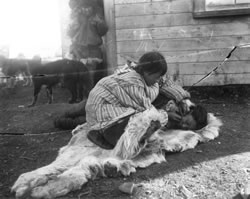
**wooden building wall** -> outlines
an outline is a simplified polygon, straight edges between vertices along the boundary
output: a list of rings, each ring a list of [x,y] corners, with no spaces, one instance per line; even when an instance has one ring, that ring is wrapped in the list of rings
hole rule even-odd
[[[233,46],[246,43],[250,43],[250,15],[220,17],[216,17],[201,19],[194,19],[192,14],[193,10],[193,0],[104,0],[106,12],[106,16],[110,27],[110,31],[107,37],[108,46],[109,50],[108,55],[109,64],[113,69],[118,66],[124,65],[128,59],[137,61],[140,56],[145,52],[153,50],[158,50],[164,55],[168,63],[168,72],[172,75],[173,79],[183,86],[189,86],[197,81],[223,61]],[[250,47],[236,49],[228,62],[217,70],[217,72],[209,78],[201,82],[196,86],[209,85],[242,84],[250,84]]]

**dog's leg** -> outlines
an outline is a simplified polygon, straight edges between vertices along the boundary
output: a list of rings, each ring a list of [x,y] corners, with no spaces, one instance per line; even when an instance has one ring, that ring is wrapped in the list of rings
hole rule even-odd
[[[32,86],[32,81],[33,83],[32,78],[32,76],[30,72],[28,71],[26,71],[22,73],[24,77],[25,81],[26,82],[22,85],[25,86]]]
[[[28,62],[26,65],[26,72],[25,70],[26,77],[28,81],[28,86],[32,86],[33,81],[32,80],[32,76],[30,70],[30,65]]]
[[[77,86],[75,81],[74,80],[72,81],[68,81],[66,82],[66,86],[69,90],[71,93],[71,100],[70,98],[69,103],[76,103],[77,95]]]
[[[39,92],[40,92],[42,85],[40,84],[38,84],[34,82],[34,94],[32,103],[27,106],[30,107],[31,107],[35,105],[37,101]]]
[[[31,73],[29,76],[29,84],[31,87],[33,83]]]
[[[25,72],[22,72],[21,74],[22,76],[24,81],[23,86],[28,86],[29,84],[29,78]]]
[[[48,104],[51,104],[53,100],[52,86],[47,86],[46,89],[46,91],[48,99]]]
[[[86,97],[87,98],[89,94],[89,93],[94,86],[93,82],[92,81],[88,71],[87,70],[81,78],[81,84],[85,85],[84,86],[84,89]]]
[[[83,83],[79,82],[81,83],[78,83],[77,90],[78,90],[78,94],[77,94],[80,101],[84,100],[83,99],[83,95],[84,97],[83,92],[84,92]]]

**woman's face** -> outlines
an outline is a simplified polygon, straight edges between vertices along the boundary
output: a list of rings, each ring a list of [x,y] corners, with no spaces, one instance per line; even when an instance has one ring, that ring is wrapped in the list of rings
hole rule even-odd
[[[153,73],[149,73],[145,72],[143,73],[143,77],[147,85],[150,86],[154,85],[157,81],[158,83],[162,75],[161,72],[155,73],[151,74]]]

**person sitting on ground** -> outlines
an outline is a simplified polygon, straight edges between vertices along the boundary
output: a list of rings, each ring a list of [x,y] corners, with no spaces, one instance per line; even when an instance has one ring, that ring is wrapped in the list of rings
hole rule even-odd
[[[167,64],[165,58],[158,52],[155,51],[146,53],[139,59],[139,63],[133,69],[121,71],[118,73],[105,77],[99,81],[91,91],[88,98],[85,109],[86,111],[86,121],[91,128],[88,134],[88,139],[100,147],[107,149],[113,149],[128,123],[130,116],[143,111],[152,107],[152,102],[156,99],[160,92],[171,97],[178,102],[181,102],[185,99],[190,98],[190,94],[181,87],[173,83],[169,78],[164,80],[162,76],[166,76],[167,68]],[[181,116],[175,113],[171,113],[169,116],[169,120],[180,121]],[[183,106],[184,112],[187,112],[188,106]],[[161,126],[155,125],[156,126],[155,130]]]

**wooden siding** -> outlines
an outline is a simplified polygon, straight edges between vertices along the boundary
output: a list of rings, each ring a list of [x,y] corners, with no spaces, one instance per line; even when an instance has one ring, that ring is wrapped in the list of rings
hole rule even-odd
[[[117,55],[116,44],[116,32],[115,13],[115,5],[114,0],[104,0],[104,9],[105,19],[107,23],[108,27],[108,31],[105,37],[105,44],[104,46],[106,54],[106,60],[108,67],[108,74],[112,74],[117,67],[117,63],[118,64],[116,53]]]
[[[116,54],[115,58],[118,66],[125,64],[127,59],[137,61],[140,56],[144,53],[151,50],[158,50],[164,55],[168,63],[168,71],[172,76],[174,80],[185,86],[190,86],[221,63],[235,45],[250,43],[250,15],[206,18],[202,19],[193,19],[193,0],[114,0],[114,7],[116,47]],[[198,85],[249,84],[250,82],[250,47],[236,49],[229,60],[210,77]]]

